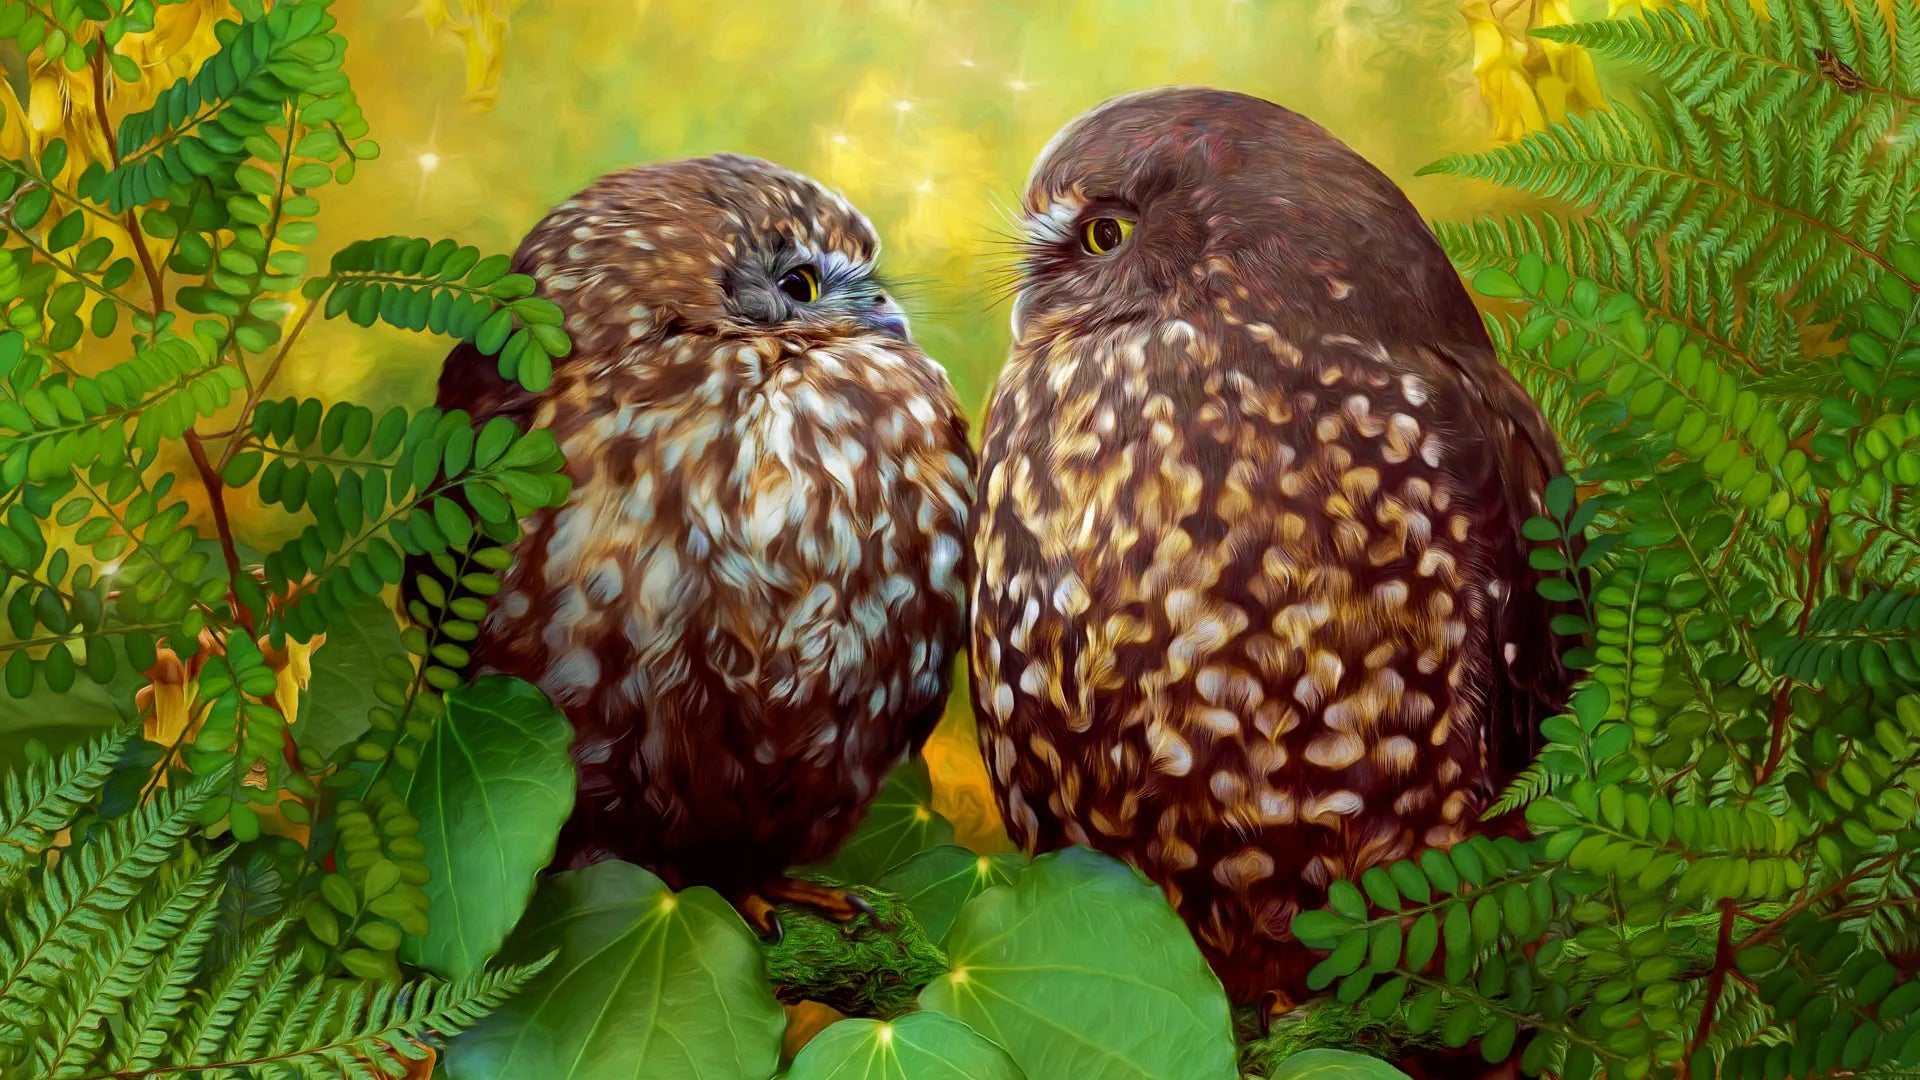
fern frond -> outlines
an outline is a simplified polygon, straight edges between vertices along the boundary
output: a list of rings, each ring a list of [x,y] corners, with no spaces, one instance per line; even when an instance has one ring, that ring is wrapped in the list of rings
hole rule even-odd
[[[244,1057],[221,1058],[203,1053],[204,1037],[182,1064],[193,1069],[214,1071],[244,1065],[302,1076],[325,1076],[326,1067],[346,1070],[349,1075],[377,1075],[366,1062],[384,1058],[430,1038],[449,1038],[466,1029],[521,989],[553,959],[551,955],[532,964],[480,972],[451,982],[424,980],[399,985],[355,983],[343,988],[322,990],[323,979],[310,980],[283,1013],[270,1041],[260,1052]],[[264,965],[246,984],[257,986]]]
[[[220,889],[224,865],[233,848],[214,852],[192,876],[144,896],[127,915],[94,939],[85,956],[84,975],[72,981],[78,992],[55,1006],[36,1046],[37,1063],[55,1077],[73,1075],[100,1053],[107,1035],[105,1019],[151,983],[165,982],[165,969],[155,968],[155,961],[182,942],[198,921],[210,919],[210,903]]]
[[[1765,653],[1778,672],[1812,686],[1828,686],[1839,676],[1850,685],[1884,685],[1896,678],[1909,685],[1920,681],[1920,665],[1912,648],[1920,638],[1920,596],[1899,591],[1873,591],[1860,598],[1828,598],[1811,612],[1805,632],[1775,641]]]
[[[1686,249],[1689,263],[1719,263],[1708,275],[1729,300],[1738,287],[1831,312],[1842,311],[1866,293],[1877,273],[1900,273],[1878,250],[1883,239],[1914,204],[1914,157],[1890,155],[1883,141],[1897,119],[1891,106],[1871,106],[1796,120],[1760,121],[1749,115],[1723,120],[1697,115],[1675,100],[1649,97],[1638,110],[1623,108],[1570,118],[1564,124],[1488,152],[1450,157],[1422,170],[1477,178],[1586,206],[1638,243],[1644,230]]]
[[[1849,96],[1920,106],[1912,76],[1920,50],[1911,4],[1896,3],[1892,20],[1872,1],[1854,4],[1851,12],[1842,4],[1771,3],[1764,20],[1747,0],[1698,0],[1634,17],[1541,28],[1536,35],[1626,61],[1656,76],[1671,93],[1690,106],[1745,111],[1767,122],[1794,108],[1825,110]],[[1822,69],[1821,53],[1847,68]]]
[[[177,1041],[186,1048],[190,1060],[203,1060],[214,1055],[230,1035],[240,1013],[263,978],[275,967],[277,945],[292,920],[284,917],[260,930],[215,981]]]
[[[251,993],[238,1015],[224,1047],[225,1056],[240,1060],[253,1059],[264,1050],[278,1020],[298,1001],[295,993],[306,980],[301,978],[300,958],[297,953],[285,956],[271,969],[268,975]]]
[[[1835,524],[1860,537],[1863,542],[1855,562],[1855,569],[1861,576],[1886,587],[1920,588],[1920,508],[1908,507],[1903,510],[1889,507],[1857,508],[1835,515]]]
[[[184,789],[171,790],[116,821],[104,838],[69,850],[55,871],[44,876],[39,891],[0,932],[0,1012],[36,1009],[71,978],[70,971],[96,934],[108,929],[114,915],[130,906],[193,828],[199,809],[225,781],[224,769]]]
[[[1500,797],[1482,815],[1482,820],[1493,820],[1527,805],[1550,788],[1553,781],[1543,761],[1537,759],[1509,783]]]
[[[153,972],[140,980],[125,1007],[126,1023],[109,1064],[116,1071],[149,1066],[164,1050],[189,1004],[189,992],[200,971],[200,961],[218,923],[218,905],[209,899],[193,916]]]
[[[0,792],[0,896],[15,888],[38,862],[52,840],[102,788],[128,738],[124,733],[99,737],[82,750],[8,775]]]

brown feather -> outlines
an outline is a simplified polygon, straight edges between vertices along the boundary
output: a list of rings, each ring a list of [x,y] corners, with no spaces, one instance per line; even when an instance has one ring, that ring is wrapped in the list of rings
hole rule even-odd
[[[787,250],[864,273],[879,245],[864,217],[813,181],[755,159],[723,156],[638,168],[604,178],[554,211],[524,242],[513,263],[565,310],[574,352],[557,364],[552,386],[535,396],[499,379],[492,361],[463,346],[447,358],[439,404],[550,428],[565,453],[574,488],[566,506],[532,516],[473,650],[475,668],[517,675],[538,683],[573,722],[580,793],[554,863],[563,868],[614,856],[650,866],[675,887],[703,883],[737,891],[831,852],[849,834],[885,776],[937,719],[963,623],[964,525],[973,467],[964,422],[943,371],[903,336],[878,332],[871,321],[829,312],[762,318],[740,302],[734,277]]]
[[[1044,153],[1029,188],[1030,268],[1015,308],[1015,344],[987,414],[974,522],[973,688],[984,751],[1012,836],[1030,849],[1084,843],[1132,862],[1162,884],[1236,1000],[1301,995],[1312,958],[1287,932],[1294,913],[1323,903],[1329,881],[1463,837],[1531,746],[1538,719],[1566,690],[1519,528],[1560,459],[1544,424],[1499,364],[1457,276],[1406,198],[1378,171],[1305,119],[1253,97],[1177,89],[1118,98],[1069,126]],[[1083,221],[1106,214],[1136,223],[1124,248],[1096,256],[1077,243]]]

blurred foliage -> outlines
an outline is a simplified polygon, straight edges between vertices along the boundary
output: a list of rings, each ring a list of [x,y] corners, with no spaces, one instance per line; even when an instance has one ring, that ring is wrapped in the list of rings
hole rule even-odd
[[[1546,490],[1545,514],[1526,523],[1544,596],[1581,605],[1556,628],[1588,637],[1568,662],[1586,672],[1565,713],[1545,722],[1545,751],[1489,813],[1524,805],[1535,839],[1474,840],[1334,883],[1327,909],[1300,915],[1294,933],[1330,953],[1309,980],[1376,1018],[1399,1017],[1411,1030],[1564,1078],[1908,1076],[1920,1059],[1917,783],[1920,779],[1920,532],[1912,486],[1920,482],[1920,350],[1920,221],[1914,141],[1920,130],[1920,6],[1706,0],[1630,18],[1542,29],[1544,39],[1614,58],[1644,72],[1646,92],[1622,106],[1562,120],[1505,148],[1445,158],[1430,171],[1493,181],[1557,200],[1546,212],[1441,227],[1441,239],[1492,307],[1488,322],[1505,359],[1555,423],[1576,470]]]

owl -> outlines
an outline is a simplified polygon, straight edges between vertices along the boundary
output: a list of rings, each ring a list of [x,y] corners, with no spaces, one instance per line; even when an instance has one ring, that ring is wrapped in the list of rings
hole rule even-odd
[[[1042,152],[1024,197],[1024,254],[1014,310],[1012,351],[986,413],[973,527],[972,689],[985,757],[1010,833],[1029,850],[1083,844],[1129,861],[1160,884],[1235,999],[1281,1009],[1303,996],[1311,955],[1288,934],[1294,913],[1323,904],[1329,882],[1467,835],[1503,782],[1532,758],[1538,724],[1563,701],[1568,682],[1521,530],[1563,462],[1544,419],[1496,358],[1475,308],[1429,229],[1393,182],[1316,124],[1267,100],[1185,87],[1117,97],[1071,123]]]
[[[534,394],[497,375],[493,361],[464,346],[446,360],[437,403],[552,431],[574,485],[566,505],[529,517],[473,649],[473,668],[535,682],[572,723],[579,790],[552,865],[560,870],[614,857],[651,868],[673,888],[708,884],[730,897],[762,932],[778,933],[771,901],[806,903],[843,918],[866,908],[855,896],[785,876],[786,868],[827,857],[849,835],[890,769],[923,741],[940,714],[963,633],[973,458],[965,422],[944,371],[913,342],[905,316],[874,270],[880,244],[870,223],[844,199],[812,180],[760,159],[721,155],[628,169],[602,178],[552,211],[519,246],[513,265],[563,309],[573,345],[546,390]]]

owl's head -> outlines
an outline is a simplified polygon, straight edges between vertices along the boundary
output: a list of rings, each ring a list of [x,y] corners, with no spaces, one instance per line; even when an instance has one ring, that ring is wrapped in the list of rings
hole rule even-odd
[[[1451,265],[1417,211],[1389,178],[1317,124],[1276,104],[1237,92],[1182,87],[1144,91],[1111,99],[1077,118],[1056,134],[1037,159],[1025,195],[1025,260],[1013,316],[1015,340],[1070,327],[1078,333],[1109,325],[1211,312],[1225,305],[1269,319],[1294,318],[1325,330],[1365,328],[1374,334],[1484,333]]]
[[[907,318],[874,272],[880,242],[869,222],[842,197],[809,178],[764,160],[730,154],[639,166],[609,174],[549,213],[516,253],[516,269],[533,276],[543,292],[568,311],[568,329],[580,354],[614,357],[643,342],[684,334],[718,338],[779,339],[798,349],[856,336],[873,335],[901,343],[909,341]]]

